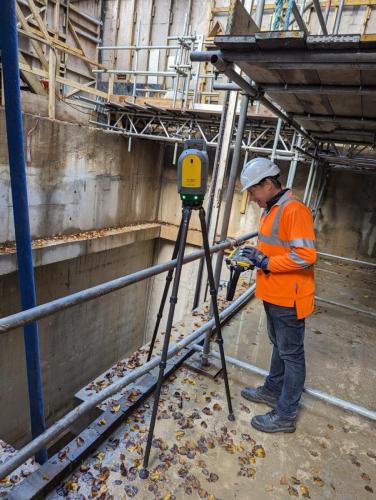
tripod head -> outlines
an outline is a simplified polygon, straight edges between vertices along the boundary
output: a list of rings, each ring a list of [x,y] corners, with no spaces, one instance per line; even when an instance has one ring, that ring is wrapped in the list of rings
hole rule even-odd
[[[202,140],[186,140],[184,144],[184,149],[178,160],[178,174],[177,179],[178,191],[184,206],[189,206],[193,208],[199,208],[203,202],[207,188],[208,168],[208,157],[206,149],[206,143]]]

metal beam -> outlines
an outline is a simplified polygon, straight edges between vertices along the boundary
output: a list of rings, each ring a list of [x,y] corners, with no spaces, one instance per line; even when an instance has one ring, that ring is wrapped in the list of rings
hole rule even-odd
[[[341,86],[337,85],[310,85],[288,84],[267,84],[260,86],[265,93],[279,93],[310,94],[314,93],[318,94],[343,95],[372,95],[376,94],[376,86],[367,86],[355,85],[349,86],[345,85]],[[217,84],[212,87],[216,90],[224,90],[221,86],[230,85],[235,85],[233,84]]]
[[[328,33],[325,21],[321,8],[319,0],[313,0],[314,7],[317,14],[318,19],[320,24],[321,29],[324,35],[328,35]]]
[[[235,71],[233,64],[222,59],[222,55],[221,51],[211,51],[201,52],[195,51],[191,53],[191,61],[210,61],[219,71],[224,73],[229,79],[237,84],[252,98],[256,99],[267,108],[311,142],[315,143],[315,140],[294,120],[289,117],[268,99],[263,94],[259,89],[248,82]]]
[[[208,60],[221,59],[226,62],[245,63],[253,63],[257,65],[272,64],[293,64],[297,70],[301,64],[310,64],[312,70],[316,69],[316,65],[324,65],[327,69],[331,69],[331,65],[338,64],[354,65],[354,67],[359,67],[376,63],[376,52],[373,50],[334,50],[330,51],[326,50],[314,50],[310,51],[305,49],[266,50],[226,50],[219,51],[210,51],[211,58]],[[192,52],[193,57],[196,57],[195,52]]]
[[[309,33],[309,31],[303,19],[297,6],[295,1],[293,1],[292,4],[292,10],[295,20],[297,23],[301,31],[303,31],[307,36]]]
[[[221,90],[223,91],[228,90],[233,91],[237,91],[241,90],[241,87],[238,85],[234,83],[229,82],[227,83],[223,83],[214,81],[212,86],[213,90]]]
[[[364,118],[359,118],[344,116],[319,115],[311,114],[303,115],[305,114],[292,114],[291,116],[298,121],[306,121],[313,122],[311,121],[320,122],[326,122],[331,123],[335,125],[341,126],[341,124],[354,125],[364,125],[372,127],[376,127],[376,119]],[[353,131],[359,133],[363,131],[357,130]],[[336,133],[336,130],[333,130],[333,133]]]

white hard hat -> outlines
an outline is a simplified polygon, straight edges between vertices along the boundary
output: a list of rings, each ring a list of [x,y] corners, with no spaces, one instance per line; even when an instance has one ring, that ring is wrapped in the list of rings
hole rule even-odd
[[[255,185],[265,178],[274,176],[278,175],[280,171],[279,167],[270,160],[266,158],[261,157],[257,157],[248,162],[243,169],[241,173],[240,179],[242,186],[242,192],[250,187]]]

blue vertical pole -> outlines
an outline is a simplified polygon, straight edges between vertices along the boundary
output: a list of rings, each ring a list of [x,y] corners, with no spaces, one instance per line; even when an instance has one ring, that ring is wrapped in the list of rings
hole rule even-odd
[[[3,71],[6,123],[13,209],[21,304],[23,310],[34,307],[36,302],[29,217],[23,133],[21,106],[18,54],[18,44],[15,9],[15,0],[3,0],[1,4],[0,27],[0,45]],[[24,327],[24,337],[28,383],[31,429],[33,438],[42,433],[45,429],[44,410],[39,349],[38,326],[35,322]],[[41,463],[45,462],[47,458],[46,450],[42,449],[35,457]]]

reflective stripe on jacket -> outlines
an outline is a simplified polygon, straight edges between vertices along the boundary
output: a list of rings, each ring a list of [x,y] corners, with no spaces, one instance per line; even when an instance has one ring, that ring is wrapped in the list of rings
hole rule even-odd
[[[315,238],[313,226],[313,220],[310,210],[291,191],[287,191],[272,208],[261,216],[257,248],[270,258],[268,266],[270,274],[258,269],[256,283],[256,296],[263,300],[273,304],[288,307],[296,306],[298,320],[311,314],[314,308],[314,279],[313,266],[317,257],[315,246]]]

